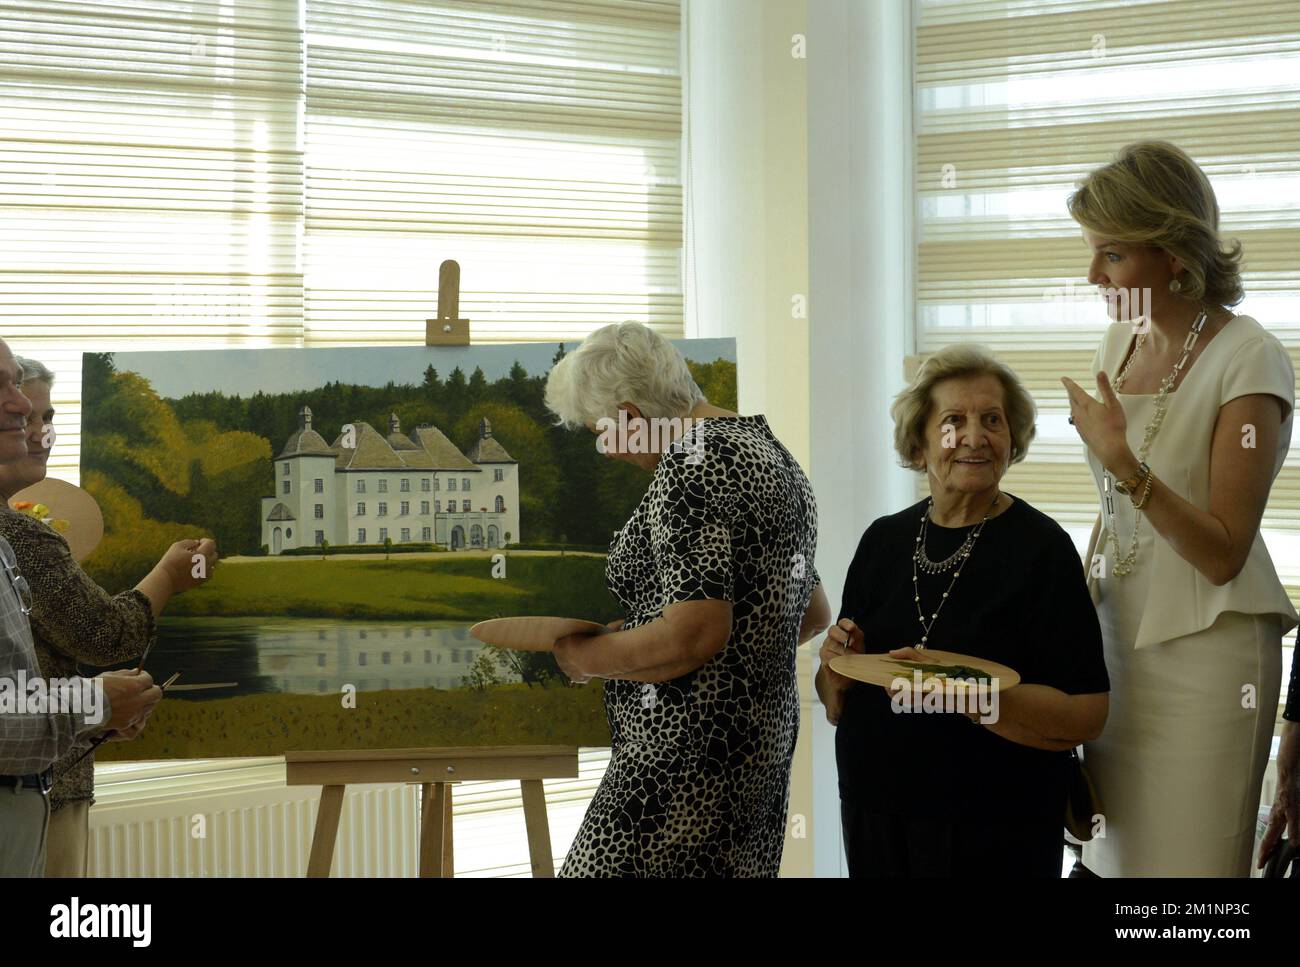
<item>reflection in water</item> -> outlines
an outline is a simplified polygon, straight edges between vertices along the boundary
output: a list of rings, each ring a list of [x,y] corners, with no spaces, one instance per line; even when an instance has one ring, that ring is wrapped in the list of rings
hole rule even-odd
[[[181,671],[179,683],[238,682],[237,688],[174,692],[175,699],[200,700],[272,692],[300,694],[339,694],[344,684],[353,684],[358,691],[427,688],[446,689],[462,687],[477,654],[487,646],[470,637],[467,624],[448,622],[429,622],[414,626],[407,622],[360,622],[324,619],[164,618],[159,621],[158,639],[150,653],[146,665],[157,679]],[[497,668],[501,681],[516,682],[521,679],[512,669]]]

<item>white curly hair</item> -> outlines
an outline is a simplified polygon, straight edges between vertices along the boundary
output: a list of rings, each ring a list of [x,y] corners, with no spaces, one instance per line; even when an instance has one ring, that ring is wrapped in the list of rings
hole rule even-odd
[[[547,378],[545,404],[556,415],[557,422],[570,428],[589,427],[603,418],[616,418],[619,403],[626,401],[636,404],[645,418],[681,418],[706,400],[679,350],[667,339],[641,323],[628,321],[599,328],[554,366]]]

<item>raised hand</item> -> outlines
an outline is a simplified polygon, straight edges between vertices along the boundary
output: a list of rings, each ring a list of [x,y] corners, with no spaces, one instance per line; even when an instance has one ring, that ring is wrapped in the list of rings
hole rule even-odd
[[[210,578],[218,556],[215,542],[209,538],[178,541],[170,546],[158,563],[157,568],[164,572],[169,579],[173,593],[178,593],[203,584]]]
[[[1138,462],[1127,442],[1127,417],[1106,373],[1102,370],[1096,377],[1099,399],[1095,399],[1068,377],[1062,377],[1061,381],[1069,397],[1072,421],[1082,440],[1103,466],[1117,476],[1127,477],[1136,469]]]

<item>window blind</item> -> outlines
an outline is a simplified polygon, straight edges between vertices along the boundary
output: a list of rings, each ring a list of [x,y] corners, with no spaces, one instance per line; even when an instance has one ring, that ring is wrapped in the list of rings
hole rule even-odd
[[[76,481],[79,456],[80,355],[83,351],[172,348],[220,344],[293,344],[301,339],[302,285],[297,250],[303,191],[298,108],[303,53],[295,3],[275,0],[137,0],[129,5],[101,2],[3,2],[0,9],[0,314],[0,334],[15,351],[36,357],[56,371],[54,394],[60,440],[49,463],[53,474]]]
[[[603,324],[634,317],[675,338],[682,335],[679,0],[420,0],[141,0],[131,3],[0,0],[0,337],[54,368],[60,440],[50,464],[56,476],[78,480],[81,352],[111,349],[159,349],[218,345],[423,343],[424,319],[435,315],[437,266],[448,257],[463,264],[461,315],[473,320],[474,341],[576,340]]]
[[[957,340],[984,342],[1019,373],[1040,406],[1039,433],[1027,459],[1007,473],[1006,487],[1063,523],[1082,549],[1098,513],[1098,497],[1077,436],[1069,424],[1062,374],[1093,388],[1089,365],[1109,319],[1086,281],[1089,253],[1065,205],[1077,181],[1133,139],[1160,138],[1180,145],[1203,167],[1217,191],[1224,233],[1243,243],[1246,301],[1235,310],[1252,315],[1284,341],[1300,371],[1300,212],[1293,203],[1300,193],[1300,7],[1285,0],[1099,0],[917,0],[914,10],[916,299],[916,350],[923,355]],[[1263,536],[1293,600],[1300,600],[1300,453],[1294,447],[1273,489],[1263,522]]]
[[[305,284],[305,338],[314,345],[421,340],[441,260],[453,257],[463,264],[461,313],[473,320],[475,340],[578,339],[600,325],[635,318],[673,337],[682,333],[679,0],[621,0],[412,2],[408,0],[307,0]]]

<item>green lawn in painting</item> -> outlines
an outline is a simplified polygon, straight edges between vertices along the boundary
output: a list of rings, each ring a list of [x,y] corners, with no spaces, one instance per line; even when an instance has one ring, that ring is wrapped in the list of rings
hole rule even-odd
[[[494,577],[491,555],[449,555],[337,558],[247,558],[219,563],[208,583],[171,600],[168,616],[265,616],[392,620],[459,620],[473,622],[496,616],[538,614],[577,617],[606,622],[623,616],[617,603],[605,588],[605,556],[590,554],[505,553],[504,576]]]
[[[355,696],[355,708],[344,707],[342,694],[318,695],[262,694],[206,701],[163,700],[153,714],[145,731],[132,742],[106,742],[97,752],[98,761],[119,761],[188,758],[260,756],[288,751],[550,744],[607,747],[610,739],[603,712],[601,683],[578,686],[556,683],[545,686],[500,685],[484,691],[469,688],[449,690],[421,689],[358,692]]]

